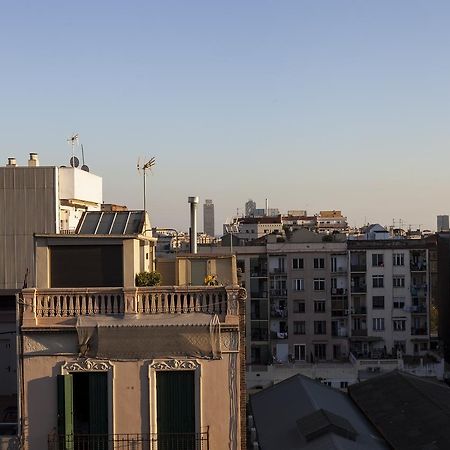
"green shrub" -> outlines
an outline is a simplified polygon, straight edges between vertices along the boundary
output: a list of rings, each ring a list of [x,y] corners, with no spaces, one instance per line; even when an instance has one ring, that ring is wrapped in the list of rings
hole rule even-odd
[[[143,272],[136,274],[135,281],[136,286],[140,287],[147,286],[156,286],[160,284],[161,280],[161,275],[159,272],[153,271],[151,272]]]

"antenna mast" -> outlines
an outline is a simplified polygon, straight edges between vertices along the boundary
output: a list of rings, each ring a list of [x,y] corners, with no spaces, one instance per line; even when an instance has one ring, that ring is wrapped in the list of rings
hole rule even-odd
[[[147,170],[151,170],[155,165],[156,161],[155,157],[152,157],[149,161],[141,166],[139,161],[138,159],[137,168],[139,173],[142,168],[143,172],[143,198],[144,220],[144,229],[146,232],[146,223],[147,217],[146,212],[146,182]]]
[[[67,142],[71,145],[72,151],[71,163],[72,167],[76,167],[78,166],[74,164],[75,160],[74,153],[74,149],[75,145],[78,145],[79,139],[79,134],[77,133],[75,133],[67,139]]]

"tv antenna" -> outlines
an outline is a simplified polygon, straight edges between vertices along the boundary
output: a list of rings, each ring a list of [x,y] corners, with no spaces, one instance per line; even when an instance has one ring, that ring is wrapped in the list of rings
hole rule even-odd
[[[230,235],[230,252],[232,255],[233,251],[233,233],[235,234],[239,233],[239,222],[238,218],[229,219],[227,218],[225,225],[225,229],[228,234]]]
[[[137,168],[139,175],[141,170],[143,171],[143,199],[144,219],[144,224],[146,220],[146,182],[147,170],[152,170],[156,163],[156,161],[155,157],[153,157],[141,166],[139,157],[137,164]]]
[[[70,165],[73,167],[78,167],[79,165],[79,160],[78,158],[74,156],[74,149],[75,145],[78,145],[79,141],[79,134],[77,133],[73,133],[67,140],[72,149],[72,156],[70,160]]]

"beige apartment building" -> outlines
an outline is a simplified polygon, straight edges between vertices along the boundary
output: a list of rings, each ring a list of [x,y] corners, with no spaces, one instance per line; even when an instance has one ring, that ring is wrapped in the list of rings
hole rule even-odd
[[[325,242],[323,236],[300,229],[284,242],[267,243],[268,261],[270,309],[270,331],[271,351],[274,362],[314,362],[346,359],[348,355],[348,294],[346,260],[346,241]]]
[[[74,235],[43,234],[36,237],[36,286],[22,290],[20,365],[20,435],[26,449],[136,449],[235,450],[245,448],[245,325],[244,292],[237,284],[235,256],[218,258],[186,255],[160,264],[163,286],[139,287],[135,286],[135,274],[152,269],[155,240],[144,233],[144,214],[137,215],[125,234],[112,233],[116,220],[122,220],[128,212],[98,214],[88,212]],[[226,285],[204,286],[203,281],[208,274],[225,281]],[[109,222],[111,233],[100,233]]]

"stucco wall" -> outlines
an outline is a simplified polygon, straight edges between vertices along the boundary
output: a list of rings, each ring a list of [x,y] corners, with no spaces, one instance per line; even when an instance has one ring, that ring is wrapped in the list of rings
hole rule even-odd
[[[46,448],[48,434],[57,428],[57,386],[56,375],[61,373],[61,366],[68,361],[73,361],[77,357],[61,356],[33,356],[24,358],[25,390],[25,398],[24,419],[27,448],[32,449]],[[229,376],[230,358],[238,358],[238,354],[224,354],[222,360],[197,360],[200,366],[200,388],[199,399],[201,406],[201,427],[209,426],[209,435],[210,449],[218,450],[233,448],[229,446],[230,426],[230,417],[238,422],[239,400],[239,369],[237,364],[234,381],[235,403],[230,403],[230,389],[233,385]],[[113,419],[113,429],[109,432],[120,433],[151,433],[149,382],[149,361],[111,362],[113,377],[112,385],[113,395],[108,394],[112,401]],[[237,439],[239,439],[239,423],[237,423]],[[236,449],[240,447],[238,441]]]

